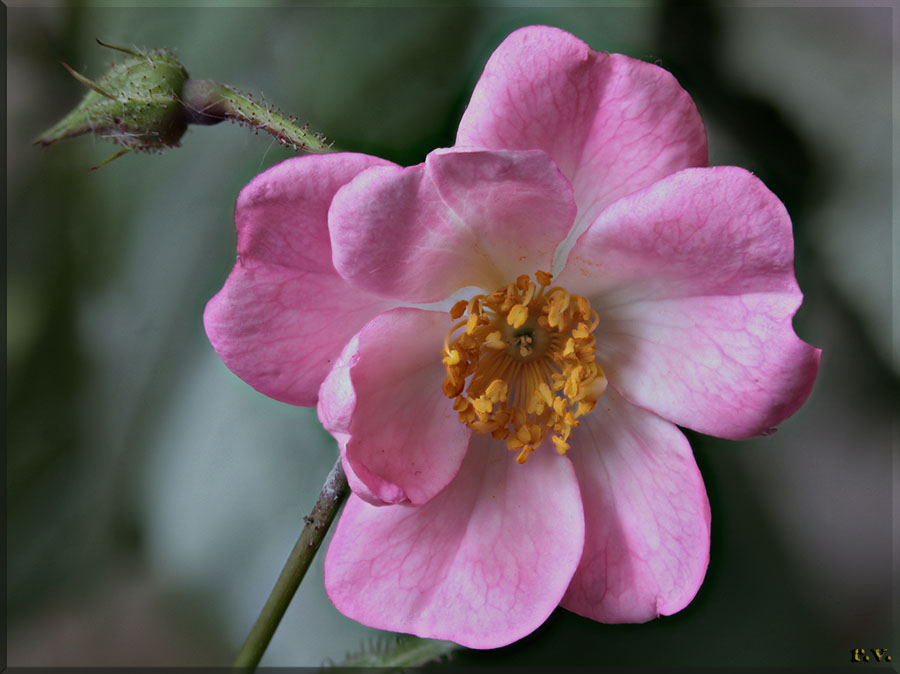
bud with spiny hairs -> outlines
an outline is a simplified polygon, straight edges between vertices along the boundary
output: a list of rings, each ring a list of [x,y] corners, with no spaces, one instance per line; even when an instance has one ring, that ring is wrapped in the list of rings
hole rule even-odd
[[[100,164],[97,168],[130,151],[158,152],[178,146],[189,124],[212,125],[227,119],[271,134],[280,142],[296,151],[321,153],[331,151],[331,146],[323,137],[266,104],[254,101],[253,97],[211,80],[191,80],[185,67],[167,49],[135,50],[109,45],[97,40],[100,45],[126,54],[127,58],[113,66],[99,79],[92,81],[63,63],[64,67],[89,90],[78,106],[59,122],[35,139],[33,143],[46,146],[61,140],[91,133],[120,145],[124,148]]]

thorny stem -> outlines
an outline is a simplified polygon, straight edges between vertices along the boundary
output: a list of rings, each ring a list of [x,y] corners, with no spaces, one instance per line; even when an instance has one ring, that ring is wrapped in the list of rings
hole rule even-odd
[[[326,142],[322,135],[309,129],[307,125],[300,125],[295,118],[286,116],[265,102],[254,100],[252,94],[244,94],[230,87],[211,80],[187,80],[184,86],[182,97],[189,123],[207,125],[214,124],[227,119],[270,134],[284,145],[296,151],[312,153],[324,153],[332,151],[332,145]]]
[[[234,666],[252,671],[256,668],[310,564],[321,544],[338,511],[350,492],[345,474],[338,458],[325,482],[318,499],[309,516],[303,518],[306,523],[277,580],[264,606],[235,661]]]

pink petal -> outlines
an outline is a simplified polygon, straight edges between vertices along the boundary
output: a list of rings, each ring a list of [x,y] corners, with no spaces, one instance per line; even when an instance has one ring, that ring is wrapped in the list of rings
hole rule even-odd
[[[809,394],[818,368],[819,350],[801,341],[794,332],[791,320],[802,298],[794,276],[791,222],[781,202],[756,178],[738,167],[687,169],[609,206],[578,241],[558,282],[571,291],[589,296],[602,321],[597,330],[598,356],[612,385],[627,399],[674,422],[707,434],[736,439],[762,434],[795,412]]]
[[[343,277],[360,287],[380,295],[411,302],[428,302],[442,299],[464,286],[479,286],[492,291],[538,269],[550,270],[555,249],[569,231],[576,211],[570,186],[544,152],[473,151],[454,149],[431,152],[423,164],[407,168],[375,168],[367,171],[337,193],[329,216],[335,265]]]
[[[472,445],[457,478],[428,504],[419,507],[399,506],[373,507],[352,494],[334,534],[325,562],[325,588],[337,608],[347,616],[372,627],[450,640],[471,648],[492,648],[506,645],[532,632],[551,614],[563,595],[580,558],[584,533],[582,509],[576,480],[569,461],[546,448],[534,453],[525,465],[518,465],[506,447],[484,436],[473,436]]]
[[[335,191],[367,167],[388,163],[373,157],[352,154],[308,155],[286,161],[257,176],[239,195],[236,211],[238,261],[221,291],[208,304],[203,318],[210,342],[228,367],[253,387],[271,397],[291,404],[312,405],[316,403],[318,388],[346,341],[371,317],[392,305],[347,284],[333,269],[326,214]]]
[[[569,453],[579,480],[585,515],[585,546],[581,561],[561,605],[581,615],[606,623],[641,622],[680,611],[693,599],[705,575],[709,557],[710,513],[705,488],[687,440],[674,425],[626,402],[609,389],[573,433]]]
[[[586,226],[607,204],[683,168],[707,164],[706,134],[694,103],[670,73],[656,66],[621,55],[596,52],[572,35],[556,28],[533,26],[514,31],[493,53],[479,81],[458,130],[457,144],[510,149],[542,149],[550,155],[573,185],[581,223]]]
[[[319,393],[318,416],[325,429],[330,431],[340,447],[342,465],[350,488],[357,496],[375,505],[382,505],[387,502],[401,502],[406,498],[399,487],[367,472],[364,473],[366,480],[362,479],[348,459],[345,449],[350,436],[348,431],[356,402],[356,398],[349,372],[354,359],[342,357],[346,354],[354,354],[358,348],[358,335],[355,335],[345,347],[342,356],[338,358],[322,385]],[[375,490],[387,497],[383,500],[369,487],[368,483],[375,485]]]
[[[319,399],[319,417],[323,424],[338,440],[345,466],[362,485],[361,495],[373,503],[427,502],[454,478],[467,449],[470,430],[460,422],[450,400],[441,392],[445,373],[441,358],[441,345],[452,322],[447,313],[400,308],[375,316],[348,344],[322,386]]]

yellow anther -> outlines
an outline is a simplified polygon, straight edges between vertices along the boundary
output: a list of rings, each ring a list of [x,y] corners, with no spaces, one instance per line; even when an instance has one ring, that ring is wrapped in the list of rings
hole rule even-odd
[[[528,308],[521,304],[515,304],[509,311],[507,318],[507,323],[514,328],[519,328],[524,325],[528,318]]]
[[[495,403],[504,402],[507,397],[507,386],[506,382],[500,379],[495,379],[487,388],[485,394],[491,401]]]
[[[506,342],[502,340],[502,333],[499,331],[494,331],[486,336],[484,344],[487,348],[499,350],[500,349],[505,349],[507,346]]]
[[[563,391],[566,396],[573,399],[579,391],[580,382],[581,380],[582,370],[581,366],[576,366],[569,375],[564,386]]]
[[[575,340],[571,337],[567,340],[565,348],[562,355],[564,356],[568,356],[575,353]]]
[[[476,432],[482,434],[494,433],[496,431],[500,428],[498,421],[473,421],[469,426]]]
[[[465,312],[469,301],[464,300],[460,300],[454,304],[450,311],[451,318],[455,320],[459,319]]]
[[[467,398],[463,396],[458,396],[454,401],[453,405],[453,409],[460,412],[466,410],[470,404]]]
[[[473,313],[469,315],[466,327],[466,334],[472,335],[479,322],[479,317],[477,314]]]
[[[529,305],[534,296],[536,289],[535,284],[529,282],[527,287],[521,299],[521,304],[525,306]]]
[[[531,435],[529,427],[523,426],[518,428],[516,432],[516,436],[523,444],[531,442]]]
[[[571,297],[567,291],[563,289],[560,293],[554,296],[554,304],[558,304],[561,312],[565,311],[569,308],[570,304]]]
[[[553,435],[551,439],[556,447],[557,452],[561,455],[565,455],[568,450],[570,446],[567,442],[557,435]]]
[[[553,404],[553,408],[557,415],[561,416],[565,413],[566,405],[566,401],[561,397],[558,396],[554,398]]]
[[[585,386],[585,399],[596,401],[606,390],[608,383],[607,379],[601,370],[590,383]]]
[[[455,398],[461,394],[465,387],[465,379],[456,379],[451,376],[448,376],[443,383],[442,388],[443,393],[449,398]]]
[[[552,327],[557,327],[560,322],[560,311],[559,307],[555,304],[551,304],[549,310],[547,318],[548,325]]]
[[[593,363],[595,359],[594,346],[592,343],[587,345],[583,346],[577,350],[576,354],[579,360],[583,363],[588,364]]]
[[[543,271],[539,270],[535,272],[535,277],[541,286],[548,286],[551,282],[553,275]]]
[[[445,356],[443,360],[444,365],[447,366],[455,365],[460,362],[461,358],[459,351],[455,349],[451,349]]]
[[[535,448],[530,446],[526,446],[521,450],[520,454],[516,457],[516,462],[521,465],[526,463],[528,458],[533,452]]]
[[[540,382],[537,391],[544,403],[549,406],[553,406],[554,400],[551,390],[546,382]]]
[[[588,326],[584,322],[580,322],[576,328],[572,330],[572,336],[577,339],[584,339],[588,337],[590,333]]]
[[[491,432],[493,438],[498,441],[505,440],[509,435],[509,429],[504,426],[503,427],[499,427]]]
[[[493,402],[488,397],[483,396],[471,401],[472,406],[480,418],[490,414],[493,408]]]

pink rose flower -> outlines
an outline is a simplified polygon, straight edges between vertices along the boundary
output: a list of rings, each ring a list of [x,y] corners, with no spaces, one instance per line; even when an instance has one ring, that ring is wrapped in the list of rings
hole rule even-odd
[[[454,148],[435,150],[420,165],[404,168],[374,157],[349,153],[293,158],[259,175],[239,195],[236,212],[239,259],[222,290],[209,302],[204,319],[209,339],[228,367],[259,391],[287,403],[318,406],[319,418],[336,439],[352,490],[324,562],[326,591],[341,613],[373,627],[444,639],[475,648],[500,647],[531,633],[559,606],[604,623],[639,622],[679,611],[693,599],[708,567],[710,515],[706,492],[689,444],[675,424],[724,438],[741,439],[763,434],[796,411],[811,391],[820,352],[795,336],[791,320],[802,299],[794,276],[791,220],[780,201],[753,175],[736,167],[708,167],[704,128],[692,101],[667,71],[622,55],[599,53],[560,29],[530,26],[510,34],[491,57],[462,119]]]

